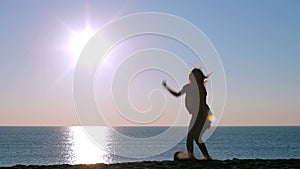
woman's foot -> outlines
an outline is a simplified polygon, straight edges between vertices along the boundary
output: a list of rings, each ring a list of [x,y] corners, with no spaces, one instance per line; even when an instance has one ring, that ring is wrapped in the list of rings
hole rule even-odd
[[[203,160],[214,160],[209,156],[205,156],[204,155]]]
[[[189,153],[188,152],[188,156],[190,160],[194,161],[198,160],[193,154]]]

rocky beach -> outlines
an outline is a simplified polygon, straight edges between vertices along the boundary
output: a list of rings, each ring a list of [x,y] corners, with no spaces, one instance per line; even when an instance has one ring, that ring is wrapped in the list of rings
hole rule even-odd
[[[216,169],[214,168],[223,169],[249,169],[253,168],[258,169],[296,169],[300,168],[300,159],[237,159],[235,158],[231,160],[214,160],[206,161],[202,160],[196,161],[153,161],[131,162],[126,163],[106,164],[93,164],[85,165],[87,164],[75,165],[62,164],[60,165],[17,165],[10,167],[2,167],[8,169],[197,169],[201,168],[208,169]]]

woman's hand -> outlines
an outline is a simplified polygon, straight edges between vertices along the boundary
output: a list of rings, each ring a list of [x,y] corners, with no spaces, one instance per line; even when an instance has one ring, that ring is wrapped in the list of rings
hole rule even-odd
[[[166,88],[167,88],[166,81],[167,80],[163,80],[162,85]]]
[[[162,85],[173,95],[177,97],[181,95],[180,92],[176,92],[169,88],[166,83],[166,80],[163,80]]]

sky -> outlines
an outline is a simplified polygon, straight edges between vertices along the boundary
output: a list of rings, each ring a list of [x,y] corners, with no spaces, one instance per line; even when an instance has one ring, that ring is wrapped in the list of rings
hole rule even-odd
[[[218,125],[231,126],[259,126],[300,125],[300,65],[300,52],[299,48],[300,40],[300,2],[296,0],[264,0],[242,1],[238,0],[210,1],[201,1],[197,0],[186,3],[179,1],[109,1],[36,1],[32,0],[22,1],[0,1],[0,37],[2,41],[0,47],[0,75],[1,79],[0,88],[0,126],[59,126],[80,125],[73,102],[72,85],[76,60],[80,47],[74,42],[74,38],[88,27],[96,32],[110,22],[123,16],[143,12],[158,12],[171,14],[183,18],[198,27],[211,41],[218,53],[225,71],[227,95],[224,109]],[[134,125],[122,116],[115,117],[112,112],[116,111],[111,103],[106,103],[110,93],[105,93],[104,82],[112,76],[112,70],[103,68],[96,76],[96,96],[98,104],[102,106],[102,112],[112,125]],[[162,97],[170,103],[158,120],[150,125],[170,125],[174,119],[173,111],[186,113],[181,120],[183,125],[188,123],[189,116],[185,109],[180,109],[181,100],[166,94],[156,94],[152,105],[153,113],[160,111]],[[133,83],[134,90],[129,89],[136,108],[146,110],[149,103],[145,96],[153,87],[160,88],[163,75],[155,75],[155,71],[145,76],[140,76],[136,79],[148,84]],[[159,37],[146,37],[137,37],[122,45],[111,53],[110,59],[121,57],[124,50],[137,49],[142,46],[157,47],[171,50],[180,49],[174,41]],[[181,72],[180,81],[177,87],[174,79],[168,79],[174,89],[179,90],[187,81],[188,72]],[[182,59],[193,65],[187,51]],[[95,119],[88,125],[97,125]],[[158,64],[160,58],[152,57]],[[195,62],[197,66],[202,66],[200,62]],[[134,60],[127,61],[134,65]],[[120,61],[112,61],[113,65]],[[174,46],[168,49],[168,44]],[[118,85],[113,87],[117,91]],[[118,98],[118,93],[113,93]],[[172,68],[172,64],[167,67]]]

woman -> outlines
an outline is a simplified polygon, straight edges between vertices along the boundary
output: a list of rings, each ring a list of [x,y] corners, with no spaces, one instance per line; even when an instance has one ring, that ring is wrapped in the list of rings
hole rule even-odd
[[[202,153],[205,159],[211,159],[204,143],[201,138],[205,130],[209,128],[211,123],[210,118],[207,117],[211,114],[210,109],[206,102],[207,91],[204,85],[205,79],[209,77],[207,75],[206,77],[200,69],[194,68],[189,75],[190,83],[186,84],[180,92],[176,92],[168,87],[165,81],[163,81],[163,86],[173,95],[177,97],[183,95],[181,94],[186,94],[185,101],[185,105],[188,111],[192,116],[189,127],[186,144],[189,158],[195,159],[193,152],[193,141],[195,141]]]

